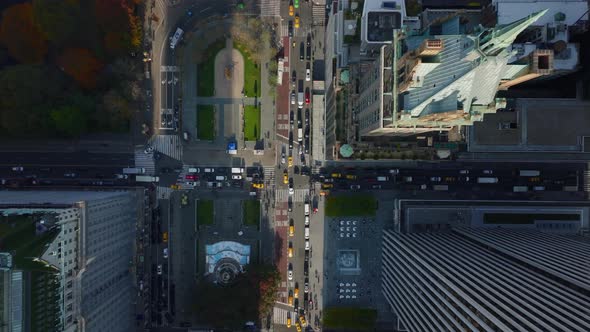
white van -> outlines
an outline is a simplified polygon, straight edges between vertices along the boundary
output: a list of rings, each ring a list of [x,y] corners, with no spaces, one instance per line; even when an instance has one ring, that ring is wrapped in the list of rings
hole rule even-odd
[[[308,203],[305,203],[304,208],[305,215],[308,216],[310,212],[309,205]]]
[[[310,229],[307,225],[307,227],[305,227],[304,231],[305,239],[308,240],[310,236]]]
[[[227,177],[225,176],[216,176],[215,180],[216,179],[218,181],[223,181],[227,180]]]
[[[215,171],[214,168],[205,168],[204,171],[206,173],[213,173]]]

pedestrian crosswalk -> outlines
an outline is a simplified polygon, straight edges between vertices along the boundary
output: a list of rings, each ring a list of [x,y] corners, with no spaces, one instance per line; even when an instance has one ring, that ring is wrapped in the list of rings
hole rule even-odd
[[[281,37],[285,37],[288,36],[288,21],[282,21],[281,25],[280,26],[280,33]],[[294,37],[306,37],[307,35],[308,30],[306,30],[302,28],[296,28],[298,29],[294,29],[293,34],[294,32]]]
[[[291,311],[282,308],[274,307],[273,310],[273,323],[276,324],[282,325],[286,325],[287,321],[287,318],[291,315],[292,315]],[[294,324],[293,321],[292,324]]]
[[[176,135],[157,135],[152,137],[149,143],[155,150],[174,159],[178,160],[182,160],[182,144],[179,137]]]
[[[590,171],[584,171],[584,176],[582,180],[584,188],[584,191],[589,192],[590,192]]]
[[[312,7],[312,24],[315,25],[323,26],[324,24],[326,14],[326,10],[324,6],[320,5],[315,5],[315,3]]]
[[[295,189],[293,195],[289,195],[289,193],[288,189],[277,189],[275,192],[275,196],[276,202],[287,202],[289,196],[293,196],[292,197],[293,202],[304,202],[307,200],[305,199],[309,197],[309,189]]]
[[[135,167],[145,168],[145,173],[151,175],[155,174],[155,164],[153,156],[153,153],[145,153],[145,146],[136,146],[134,153]]]
[[[156,189],[157,198],[160,199],[169,199],[171,194],[173,190],[171,188],[162,186],[158,186]]]
[[[280,6],[281,2],[277,0],[260,0],[260,15],[264,17],[273,16],[280,16]]]
[[[264,177],[265,181],[268,187],[274,186],[275,184],[275,170],[274,166],[265,166],[263,167]]]

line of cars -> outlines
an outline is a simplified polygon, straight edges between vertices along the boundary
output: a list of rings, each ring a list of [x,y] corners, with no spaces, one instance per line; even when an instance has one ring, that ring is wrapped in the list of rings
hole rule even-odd
[[[295,282],[293,290],[289,290],[288,295],[288,304],[293,306],[294,308],[295,317],[299,317],[298,323],[304,328],[306,324],[304,317],[305,309],[306,311],[311,298],[309,283],[309,263],[311,247],[310,240],[310,216],[311,204],[307,200],[304,205],[304,230],[303,234],[304,238],[304,262],[303,269],[304,273],[303,292],[303,299],[304,307],[302,310],[299,306],[299,296],[300,290],[299,283]],[[292,239],[295,235],[295,221],[291,218],[289,222],[288,237]],[[293,263],[289,261],[288,266],[287,277],[289,281],[294,281]],[[293,242],[289,240],[288,247],[288,257],[293,259],[294,253]],[[288,316],[287,326],[290,327],[290,316]],[[317,212],[316,208],[313,213]]]

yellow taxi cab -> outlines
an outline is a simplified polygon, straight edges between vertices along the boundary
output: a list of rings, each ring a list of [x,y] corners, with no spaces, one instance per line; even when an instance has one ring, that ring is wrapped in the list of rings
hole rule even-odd
[[[293,296],[292,291],[289,291],[288,302],[289,305],[293,305]]]
[[[287,321],[286,324],[289,329],[291,326],[291,317],[287,317]]]
[[[306,325],[306,321],[303,315],[302,314],[299,318],[301,325],[301,326],[305,327]]]
[[[292,242],[289,242],[288,252],[288,256],[289,258],[293,257],[293,249]]]
[[[254,183],[252,184],[253,188],[259,189],[263,189],[264,188],[264,184],[262,183]]]
[[[356,175],[348,174],[350,175],[346,175],[346,179],[353,180],[357,179],[357,176]]]
[[[332,187],[335,186],[331,183],[325,183],[323,184],[322,185],[322,189],[334,188]]]
[[[294,7],[291,3],[291,5],[289,5],[289,16],[294,16]]]
[[[173,184],[169,187],[172,189],[176,190],[181,189],[181,186],[176,184]]]
[[[342,176],[342,174],[340,173],[332,173],[331,176],[333,178],[341,178]]]
[[[288,173],[285,171],[283,175],[283,180],[284,184],[288,184],[289,182]]]
[[[168,232],[163,232],[162,235],[162,241],[165,243],[169,242],[168,241]]]
[[[321,191],[320,192],[320,196],[325,196],[329,195],[329,191],[325,191],[323,190]]]
[[[540,178],[538,177],[532,177],[528,179],[530,180],[528,181],[533,182],[540,182]]]
[[[294,26],[295,28],[299,28],[300,26],[300,20],[299,15],[296,15],[295,18]]]
[[[300,323],[297,321],[296,320],[295,325],[297,332],[301,332],[302,331]]]
[[[292,167],[293,165],[293,158],[294,157],[290,156],[288,158],[288,167]]]
[[[294,298],[298,298],[299,290],[298,286],[296,286],[294,290]]]
[[[292,219],[290,219],[289,226],[289,236],[292,237],[294,236],[294,220]]]

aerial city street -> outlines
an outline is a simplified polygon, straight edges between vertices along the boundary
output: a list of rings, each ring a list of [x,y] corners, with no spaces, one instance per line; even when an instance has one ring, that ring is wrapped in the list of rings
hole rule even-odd
[[[215,0],[81,0],[77,1],[17,0],[0,4],[0,260],[3,331],[590,331],[590,69],[590,2],[585,0]]]

